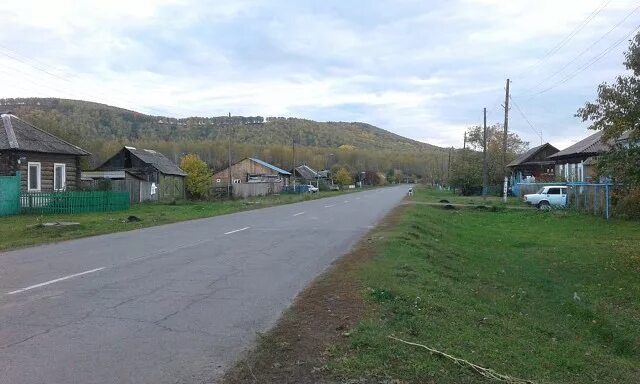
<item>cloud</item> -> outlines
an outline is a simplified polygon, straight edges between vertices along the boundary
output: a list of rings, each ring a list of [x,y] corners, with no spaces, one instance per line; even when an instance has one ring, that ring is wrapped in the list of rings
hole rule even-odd
[[[536,131],[542,130],[544,138],[561,147],[588,134],[586,127],[573,116],[579,105],[594,98],[597,85],[621,72],[623,44],[573,79],[567,77],[634,27],[631,17],[559,75],[546,79],[600,37],[636,6],[626,1],[612,1],[595,13],[603,3],[599,0],[569,1],[518,1],[478,0],[434,1],[400,0],[393,3],[331,0],[323,1],[250,0],[199,2],[186,0],[77,2],[69,0],[54,2],[28,0],[3,2],[0,11],[5,16],[0,31],[1,97],[46,96],[86,99],[150,113],[176,116],[233,114],[298,116],[320,120],[363,120],[405,136],[443,146],[460,146],[464,128],[481,122],[483,106],[489,109],[490,123],[502,122],[505,77],[512,77],[512,97],[527,117],[526,121],[519,110],[511,109],[511,128],[533,144],[540,142]],[[552,55],[545,55],[594,12],[592,20]],[[535,93],[552,86],[558,87],[541,94]]]

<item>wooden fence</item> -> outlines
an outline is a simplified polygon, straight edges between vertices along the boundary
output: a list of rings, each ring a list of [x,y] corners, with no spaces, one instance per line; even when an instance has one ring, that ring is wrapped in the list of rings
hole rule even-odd
[[[282,183],[239,183],[232,185],[232,193],[234,197],[246,198],[253,196],[263,196],[280,193],[283,187]]]
[[[68,191],[63,192],[24,192],[20,194],[20,210],[24,213],[47,214],[64,214],[126,210],[130,206],[128,193],[124,192],[100,191],[90,191],[84,192]]]

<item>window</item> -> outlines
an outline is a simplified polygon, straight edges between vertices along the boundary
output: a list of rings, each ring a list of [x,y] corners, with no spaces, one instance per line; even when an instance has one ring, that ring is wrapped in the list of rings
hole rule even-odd
[[[41,187],[41,164],[38,162],[28,162],[28,170],[27,174],[28,184],[28,191],[40,191]]]
[[[560,194],[560,188],[550,188],[547,193],[551,195],[556,195]]]
[[[62,163],[54,163],[54,191],[61,191],[65,190],[66,186],[66,164]]]
[[[232,183],[237,184],[235,183],[240,184],[241,182],[241,180],[239,179],[233,179]]]

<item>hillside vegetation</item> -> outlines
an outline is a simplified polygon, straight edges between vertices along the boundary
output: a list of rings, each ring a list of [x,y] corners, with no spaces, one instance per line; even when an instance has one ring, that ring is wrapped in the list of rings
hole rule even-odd
[[[296,163],[307,163],[317,168],[330,167],[337,164],[344,165],[351,169],[385,171],[396,169],[421,176],[435,172],[426,168],[426,162],[439,169],[438,174],[444,174],[445,154],[443,149],[403,137],[369,124],[356,122],[323,122],[294,118],[250,116],[231,116],[178,118],[163,116],[154,116],[102,104],[84,101],[49,98],[24,98],[20,99],[0,99],[0,108],[4,111],[10,111],[32,123],[90,151],[93,155],[85,166],[89,168],[102,162],[124,144],[157,149],[177,162],[184,153],[196,153],[215,169],[225,166],[227,162],[227,143],[230,136],[233,143],[232,150],[234,160],[249,156],[256,156],[284,167],[293,166],[292,142],[296,143]]]

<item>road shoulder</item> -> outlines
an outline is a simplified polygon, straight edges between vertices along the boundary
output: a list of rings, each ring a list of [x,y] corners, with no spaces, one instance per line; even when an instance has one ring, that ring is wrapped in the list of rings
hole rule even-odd
[[[258,338],[257,346],[245,354],[225,375],[222,382],[226,384],[247,383],[316,383],[330,380],[327,364],[335,347],[347,341],[352,328],[372,311],[372,306],[365,304],[362,293],[363,288],[356,274],[362,265],[376,254],[379,242],[385,238],[387,232],[393,228],[406,206],[399,206],[392,211],[354,247],[352,251],[335,262],[330,269],[315,279],[305,290],[301,292],[272,329]]]

